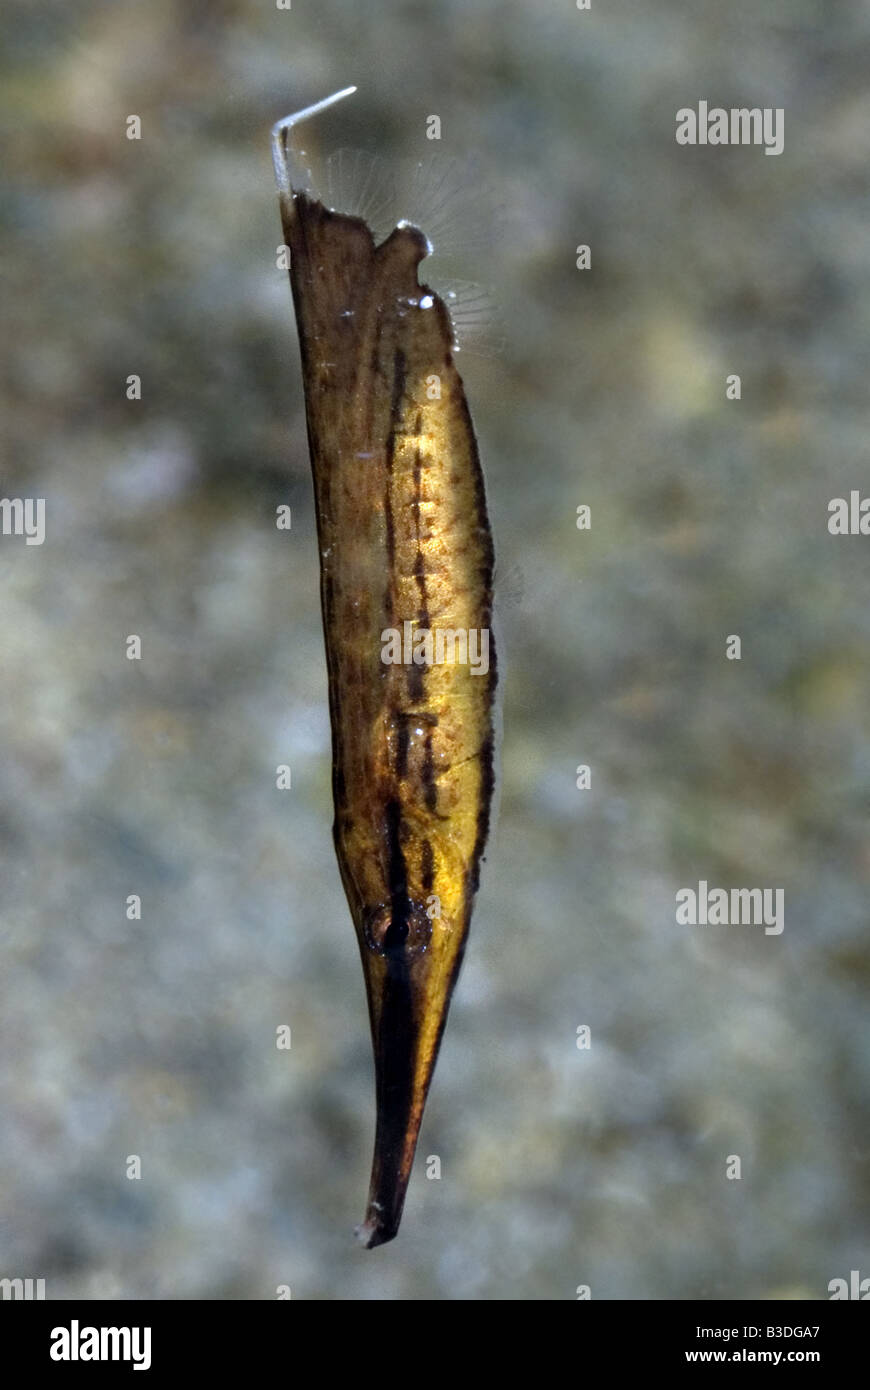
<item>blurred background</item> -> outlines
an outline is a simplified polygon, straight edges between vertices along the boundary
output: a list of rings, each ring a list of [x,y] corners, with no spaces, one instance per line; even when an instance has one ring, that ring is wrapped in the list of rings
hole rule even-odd
[[[314,1299],[571,1299],[587,1283],[594,1299],[827,1298],[829,1280],[870,1271],[867,1236],[870,827],[870,538],[828,534],[828,501],[870,486],[867,445],[870,386],[870,6],[862,0],[662,0],[576,8],[572,0],[296,0],[285,12],[264,0],[8,0],[5,10],[3,496],[46,498],[46,543],[0,537],[0,1276],[46,1278],[48,1298],[274,1299],[277,1284]],[[366,1194],[375,1113],[363,976],[331,845],[330,749],[312,500],[295,329],[268,143],[273,120],[352,82],[360,91],[304,131],[313,168],[346,145],[391,161],[427,158],[426,117],[441,116],[443,156],[469,166],[499,233],[467,259],[498,305],[502,334],[462,366],[482,452],[498,558],[503,721],[500,808],[398,1240],[369,1254],[352,1240]],[[785,108],[785,152],[676,145],[675,111],[698,104]],[[712,886],[784,888],[785,928],[677,926],[674,894],[702,878]],[[274,527],[279,504],[292,506],[292,532]],[[126,660],[127,635],[142,636],[142,661]],[[741,375],[742,400],[725,400],[728,374]],[[126,400],[128,374],[141,375],[142,401]],[[742,637],[742,660],[725,660],[728,635]],[[577,531],[577,505],[592,507],[592,530]],[[281,763],[292,766],[292,791],[274,786]],[[592,270],[575,269],[579,244],[591,246]],[[126,919],[129,894],[142,896],[142,920]],[[141,1156],[142,1180],[127,1179],[127,1155]],[[279,1025],[292,1027],[291,1051],[275,1048]],[[443,1176],[428,1182],[425,1158],[438,1154]],[[740,1181],[725,1178],[728,1155],[742,1158]],[[128,115],[141,117],[141,140],[126,139]]]

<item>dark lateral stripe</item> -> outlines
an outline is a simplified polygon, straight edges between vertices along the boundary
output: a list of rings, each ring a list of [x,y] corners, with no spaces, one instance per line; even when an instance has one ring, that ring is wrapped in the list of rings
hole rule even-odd
[[[424,753],[422,773],[425,804],[430,812],[435,811],[437,804],[437,785],[435,780],[432,741],[432,732],[430,728],[427,732],[424,747]]]
[[[434,858],[431,843],[428,839],[424,839],[421,850],[421,880],[423,891],[427,894],[431,893],[434,883]]]
[[[423,700],[425,692],[424,681],[424,668],[412,663],[406,667],[408,693],[409,699],[413,704]]]
[[[391,904],[391,921],[384,937],[384,951],[386,955],[403,950],[409,931],[410,902],[407,889],[407,868],[401,842],[401,805],[397,798],[391,798],[386,807],[385,816],[388,859],[387,870]]]
[[[386,444],[386,457],[388,472],[392,473],[396,436],[401,419],[401,412],[406,383],[407,369],[407,359],[402,349],[397,347],[394,354],[394,363],[393,380],[391,396],[389,429]]]
[[[420,594],[421,605],[418,611],[418,619],[422,628],[428,629],[430,625],[426,580],[425,561],[422,553],[419,549],[415,561],[414,574]]]
[[[476,834],[475,847],[469,872],[470,876],[470,888],[472,895],[476,893],[479,885],[480,862],[489,832],[491,800],[495,782],[493,748],[495,743],[491,732],[480,749],[481,788],[478,797],[478,811],[476,819]]]

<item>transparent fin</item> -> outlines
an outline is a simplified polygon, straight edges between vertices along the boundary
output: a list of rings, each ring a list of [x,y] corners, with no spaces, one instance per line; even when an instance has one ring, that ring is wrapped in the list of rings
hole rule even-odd
[[[455,260],[464,264],[488,255],[503,219],[473,167],[458,158],[436,152],[420,160],[399,159],[394,162],[355,148],[341,148],[326,160],[323,174],[312,190],[330,209],[366,219],[379,245],[399,223],[408,222],[420,229],[430,242],[432,255],[445,262]]]
[[[377,245],[382,243],[398,224],[410,223],[427,237],[431,250],[419,275],[444,301],[450,315],[456,350],[488,360],[502,355],[507,337],[492,293],[480,282],[455,278],[453,270],[485,268],[503,218],[473,164],[435,150],[423,158],[388,161],[363,149],[341,148],[326,159],[321,176],[313,181],[307,169],[303,185],[333,211],[361,218],[368,224]],[[297,157],[296,172],[303,177]]]
[[[399,171],[399,194],[405,205],[402,216],[416,225],[425,233],[433,247],[433,255],[442,260],[478,258],[491,248],[496,229],[493,203],[472,166],[462,160],[434,151],[421,160],[406,163]]]
[[[451,279],[442,280],[433,265],[432,286],[443,300],[450,315],[456,350],[487,358],[497,357],[504,351],[506,344],[506,332],[492,292],[486,287],[475,282]]]
[[[326,163],[325,185],[322,198],[326,206],[335,211],[362,218],[369,226],[378,245],[385,239],[396,225],[399,199],[394,170],[380,157],[358,149],[343,148],[331,155]]]

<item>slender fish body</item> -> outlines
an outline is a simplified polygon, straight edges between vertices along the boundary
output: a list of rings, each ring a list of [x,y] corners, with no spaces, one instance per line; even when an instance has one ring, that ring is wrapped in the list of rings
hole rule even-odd
[[[456,368],[450,319],[438,294],[418,283],[417,268],[429,249],[422,231],[403,223],[379,246],[364,220],[328,209],[310,193],[293,187],[286,138],[290,125],[338,97],[276,125],[273,135],[284,232],[300,343],[321,563],[321,588],[333,746],[334,838],[340,871],[359,943],[368,996],[376,1073],[377,1125],[369,1201],[359,1238],[368,1248],[389,1241],[397,1233],[429,1084],[465,944],[487,831],[493,779],[493,710],[496,662],[491,640],[493,551],[476,442],[462,383]]]

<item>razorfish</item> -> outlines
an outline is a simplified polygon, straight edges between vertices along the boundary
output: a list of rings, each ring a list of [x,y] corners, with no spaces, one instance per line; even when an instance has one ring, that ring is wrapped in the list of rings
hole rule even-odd
[[[357,1236],[368,1249],[392,1239],[398,1230],[426,1098],[465,945],[488,830],[493,783],[493,709],[497,667],[491,633],[493,550],[476,439],[455,357],[453,326],[442,298],[418,279],[418,266],[431,249],[422,229],[402,221],[379,246],[365,219],[329,208],[304,186],[288,136],[295,125],[356,90],[351,87],[278,122],[272,130],[273,152],[299,337],[321,566],[321,592],[333,749],[334,844],[365,972],[374,1053],[377,1117],[368,1209]]]

